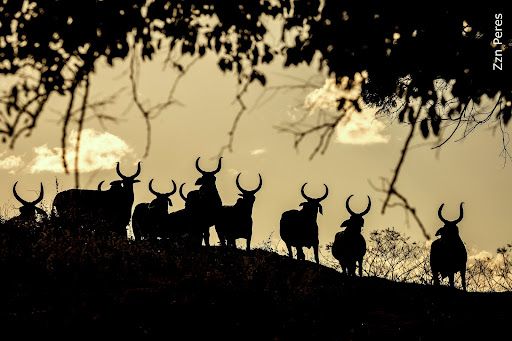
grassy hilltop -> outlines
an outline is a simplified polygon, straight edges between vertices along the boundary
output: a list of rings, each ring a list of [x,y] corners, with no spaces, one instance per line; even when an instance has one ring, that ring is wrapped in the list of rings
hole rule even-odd
[[[106,336],[115,337],[148,337],[184,340],[206,339],[263,340],[357,340],[361,339],[426,340],[440,340],[448,338],[470,340],[505,333],[510,336],[509,324],[512,320],[512,293],[467,293],[445,287],[395,282],[376,277],[346,278],[332,268],[306,261],[302,262],[262,249],[247,251],[217,247],[205,248],[160,247],[118,239],[100,239],[87,236],[71,236],[57,230],[48,229],[43,232],[24,234],[22,238],[11,233],[1,233],[0,246],[0,328],[5,332],[13,332],[19,337],[60,335],[71,338]]]

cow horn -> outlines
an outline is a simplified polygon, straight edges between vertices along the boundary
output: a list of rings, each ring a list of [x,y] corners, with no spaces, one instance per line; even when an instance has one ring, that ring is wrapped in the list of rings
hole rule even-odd
[[[346,208],[349,214],[352,216],[352,215],[356,215],[356,213],[351,210],[349,204],[350,198],[354,195],[351,195],[347,198],[346,203]]]
[[[361,217],[365,215],[370,211],[371,207],[371,200],[369,196],[367,196],[368,198],[368,203],[367,207],[364,211],[360,213],[356,213],[351,210],[349,204],[349,202],[350,198],[354,195],[350,195],[347,199],[346,204],[346,208],[350,215],[356,215],[361,216]]]
[[[312,201],[313,199],[307,196],[304,191],[305,185],[306,187],[307,181],[306,184],[305,182],[301,188],[301,193],[304,198],[308,201]]]
[[[459,217],[459,218],[454,221],[455,224],[459,223],[463,218],[463,206],[464,202],[461,202],[460,206]]]
[[[438,210],[438,215],[440,219],[443,223],[447,224],[449,221],[445,219],[442,215],[442,208],[444,207],[444,203],[442,204],[441,205]]]
[[[262,186],[262,179],[260,174],[258,174],[259,176],[259,184],[256,189],[252,190],[247,190],[243,189],[239,183],[239,178],[241,174],[240,172],[237,176],[236,180],[236,184],[238,188],[242,193],[253,194],[254,194],[260,190]]]
[[[319,201],[318,202],[322,201],[327,198],[328,194],[328,189],[327,185],[324,184],[325,190],[325,194],[321,197],[315,200]]]
[[[185,184],[184,182],[180,187],[179,190],[180,197],[186,202],[187,201],[187,197],[183,194],[183,188]]]
[[[318,198],[311,198],[306,195],[304,191],[304,189],[307,183],[306,183],[302,186],[301,191],[301,193],[304,198],[309,201],[317,201],[319,202],[325,199],[328,195],[328,188],[324,183],[325,189],[325,193],[322,197]]]
[[[139,161],[138,163],[137,170],[135,174],[131,176],[125,176],[121,173],[120,169],[119,162],[117,162],[116,170],[118,175],[124,180],[130,179],[134,179],[140,174],[141,170],[141,162]]]
[[[97,191],[98,189],[98,191],[102,191],[101,186],[102,188],[102,184],[106,181],[105,180],[101,181],[98,185]]]
[[[44,184],[40,183],[40,193],[38,198],[33,202],[32,203],[33,205],[37,205],[40,201],[41,202],[44,196],[44,190],[43,185]]]
[[[205,171],[201,169],[199,165],[199,161],[200,157],[199,156],[196,160],[196,168],[200,173],[204,175],[205,174],[215,174],[219,172],[221,168],[221,163],[222,157],[219,158],[217,169],[213,171]]]
[[[17,201],[18,201],[24,206],[34,206],[41,202],[44,196],[44,189],[42,183],[40,185],[40,191],[39,195],[37,199],[31,202],[26,201],[21,198],[17,193],[16,190],[16,186],[18,182],[16,182],[13,187],[13,194]]]
[[[163,197],[169,197],[176,192],[177,188],[176,183],[173,181],[175,180],[171,180],[173,184],[173,189],[171,192],[165,193],[161,193],[157,192],[152,188],[152,184],[154,179],[151,179],[149,183],[149,189],[152,194],[158,197],[162,196]]]
[[[149,183],[149,191],[154,195],[158,197],[160,195],[162,194],[155,191],[154,190],[152,187],[152,183],[154,179],[151,179]]]
[[[362,216],[366,215],[370,210],[371,206],[371,200],[369,196],[367,196],[368,198],[368,204],[366,209],[361,213],[359,214]]]

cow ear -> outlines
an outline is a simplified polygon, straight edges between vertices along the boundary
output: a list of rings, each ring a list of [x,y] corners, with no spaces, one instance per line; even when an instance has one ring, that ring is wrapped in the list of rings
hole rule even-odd
[[[173,206],[172,203],[171,199],[169,197],[168,200],[168,204],[169,206]]]
[[[298,205],[300,206],[304,206],[306,203],[307,202],[303,202]]]
[[[350,220],[346,220],[339,226],[342,227],[347,227],[348,225],[348,221]]]
[[[318,205],[319,213],[323,215],[323,212],[322,207],[320,204]]]

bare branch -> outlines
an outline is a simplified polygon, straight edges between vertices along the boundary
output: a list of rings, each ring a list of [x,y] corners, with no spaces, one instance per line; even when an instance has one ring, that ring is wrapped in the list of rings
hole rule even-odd
[[[79,189],[79,174],[80,176],[79,167],[79,155],[80,149],[81,135],[87,107],[87,103],[90,85],[89,78],[87,75],[85,78],[85,86],[84,84],[85,92],[83,98],[80,115],[79,118],[78,123],[77,136],[75,148],[75,158],[74,162],[75,162],[74,168],[75,180],[75,188]]]
[[[66,159],[66,148],[67,128],[72,115],[72,108],[74,103],[75,97],[76,86],[74,86],[69,89],[70,93],[70,97],[66,113],[64,119],[62,130],[61,140],[62,156],[62,160],[65,173],[67,174],[69,173],[68,166]]]

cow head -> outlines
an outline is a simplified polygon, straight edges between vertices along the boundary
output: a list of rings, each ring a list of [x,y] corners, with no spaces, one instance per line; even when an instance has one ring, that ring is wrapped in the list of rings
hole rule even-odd
[[[23,199],[17,194],[16,190],[16,186],[18,182],[16,182],[13,187],[13,194],[16,200],[22,204],[22,205],[19,209],[21,217],[25,217],[30,218],[35,217],[36,213],[39,213],[45,215],[47,214],[43,211],[35,206],[42,201],[44,194],[44,189],[42,183],[40,185],[40,192],[38,198],[35,200],[30,202]]]
[[[121,173],[120,169],[119,162],[117,162],[116,171],[119,176],[121,179],[123,187],[124,188],[128,189],[129,188],[133,188],[133,184],[136,183],[140,182],[140,180],[136,180],[136,177],[140,174],[141,170],[141,162],[139,161],[138,163],[137,170],[134,174],[130,176],[126,176]],[[113,184],[112,182],[111,185]]]
[[[364,224],[364,220],[363,216],[367,214],[370,211],[371,207],[371,200],[369,196],[367,196],[368,198],[368,203],[367,207],[363,212],[359,213],[355,213],[355,212],[351,210],[349,203],[350,199],[353,195],[351,195],[347,198],[346,203],[346,208],[349,214],[351,215],[349,219],[344,221],[341,225],[340,227],[345,227],[358,228],[359,233]]]
[[[161,204],[166,203],[166,205],[172,206],[172,202],[170,198],[170,196],[176,192],[177,188],[176,183],[172,180],[171,180],[173,184],[173,189],[171,192],[165,193],[160,193],[154,190],[152,186],[153,180],[152,178],[149,183],[149,190],[152,194],[156,196],[156,198],[151,202],[150,207],[151,208]]]
[[[248,202],[254,203],[255,199],[255,194],[261,189],[262,185],[262,179],[260,174],[258,174],[259,176],[259,183],[257,187],[255,189],[251,190],[247,190],[241,187],[239,180],[241,173],[239,173],[236,178],[236,185],[237,187],[241,193],[237,194],[240,196],[245,200],[250,201]]]
[[[444,218],[442,214],[442,210],[444,206],[444,203],[440,206],[438,211],[438,215],[440,219],[444,224],[444,226],[439,229],[436,233],[435,235],[437,236],[441,236],[441,238],[445,237],[456,236],[459,234],[458,226],[457,225],[463,218],[463,201],[460,205],[459,218],[455,219],[457,220],[450,221]]]
[[[219,172],[221,168],[221,163],[222,157],[219,158],[217,169],[216,169],[212,171],[205,171],[200,168],[199,163],[200,157],[198,157],[196,161],[196,169],[200,172],[202,176],[198,178],[195,184],[200,186],[203,185],[214,185],[216,181],[215,174]]]
[[[325,189],[325,193],[322,197],[316,198],[312,198],[306,195],[304,189],[307,183],[305,183],[301,188],[301,193],[302,195],[307,201],[300,204],[303,208],[303,210],[313,210],[317,211],[321,214],[323,214],[322,206],[321,206],[320,202],[324,200],[328,195],[328,188],[324,183]]]

